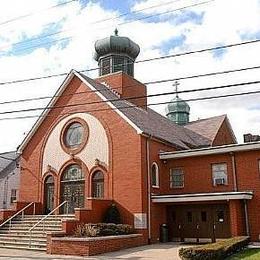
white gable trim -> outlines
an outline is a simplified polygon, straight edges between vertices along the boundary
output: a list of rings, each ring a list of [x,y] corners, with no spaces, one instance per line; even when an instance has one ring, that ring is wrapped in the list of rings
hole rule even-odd
[[[77,72],[75,70],[71,70],[70,72],[65,79],[60,87],[57,91],[54,96],[48,104],[47,107],[51,107],[54,106],[59,97],[63,93],[67,86],[71,81],[74,76],[76,76],[86,85],[92,90],[95,91],[96,89],[90,84]],[[22,152],[39,127],[45,119],[51,108],[48,108],[43,111],[41,115],[35,123],[25,138],[22,142],[17,151],[18,153],[22,153]],[[113,108],[116,113],[121,117],[132,127],[137,131],[137,134],[141,134],[144,132],[130,120],[109,101],[99,92],[97,90],[97,95],[104,101],[112,108]]]
[[[111,103],[113,102],[107,101],[107,100],[102,94],[101,92],[97,91],[97,95],[104,101],[106,101],[107,104],[121,117],[131,126],[137,131],[137,134],[141,134],[144,132],[137,126],[127,117],[118,109]],[[91,90],[95,91],[96,89],[90,84],[77,72],[75,72],[75,74],[78,78],[82,80],[82,82],[88,86]]]
[[[50,108],[44,110],[27,135],[18,148],[17,152],[21,154],[23,150],[26,146],[39,127],[45,119],[50,110]],[[47,105],[47,107],[51,107],[52,106],[55,104],[59,97],[64,91],[67,86],[70,82],[74,75],[74,70],[71,70],[59,88],[54,95],[54,96]]]

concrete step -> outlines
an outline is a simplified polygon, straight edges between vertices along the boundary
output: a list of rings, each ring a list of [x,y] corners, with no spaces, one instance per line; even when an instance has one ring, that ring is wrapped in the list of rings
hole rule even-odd
[[[10,228],[8,227],[2,227],[0,230],[1,231],[17,230],[18,231],[26,231],[27,229],[27,231],[32,227],[25,226],[21,226],[17,227],[11,226]],[[40,230],[52,231],[52,230],[54,231],[58,231],[62,229],[62,226],[51,227],[47,226],[46,226],[43,228],[43,226],[36,226],[33,230],[33,231]]]
[[[20,243],[29,244],[30,240],[30,238],[20,238],[6,237],[2,237],[4,238],[0,238],[0,244],[11,243],[18,243],[18,244]],[[31,243],[33,244],[37,244],[41,245],[46,246],[47,240],[46,242],[46,237],[45,239],[41,238],[42,239],[37,239],[33,238],[32,240],[31,238]]]
[[[40,221],[42,219],[30,219],[32,220],[28,219],[15,219],[10,222],[12,223],[36,223]],[[49,223],[62,223],[62,219],[50,219],[46,218],[48,219],[43,220],[44,222]]]
[[[16,226],[21,225],[26,226],[24,225],[32,226],[38,223],[38,225],[42,225],[57,226],[62,226],[62,222],[60,221],[43,221],[39,223],[38,222],[38,221],[33,222],[19,221],[13,221],[11,224],[11,226]],[[9,224],[5,225],[3,225],[9,227]]]
[[[25,224],[27,225],[20,224],[16,224],[18,225],[6,226],[2,227],[0,230],[7,230],[11,229],[9,230],[18,229],[24,229],[28,230],[34,226],[35,225],[31,225]],[[62,229],[62,225],[49,225],[45,224],[47,225],[38,225],[33,229],[44,229],[42,228],[52,229],[53,227],[54,231],[56,229]]]
[[[10,241],[18,242],[20,241],[24,242],[28,242],[30,241],[30,237],[28,236],[11,236],[5,235],[7,236],[1,236],[0,239],[1,242]],[[31,237],[31,241],[38,242],[42,242],[46,244],[46,237]]]
[[[40,247],[32,245],[31,246],[30,248],[29,245],[24,245],[8,244],[4,245],[0,244],[0,248],[15,249],[25,250],[40,251],[44,251],[44,252],[46,251],[46,247]]]
[[[16,234],[18,235],[22,234],[22,235],[26,234],[30,235],[29,234],[28,230],[9,230],[11,231],[5,230],[0,230],[0,234]],[[43,233],[43,230],[35,230],[31,233],[34,234],[41,234],[53,231],[62,231],[60,230],[45,230]]]
[[[15,239],[22,238],[20,239],[26,238],[30,238],[30,234],[27,232],[25,233],[18,233],[20,234],[14,233],[0,233],[0,239],[7,237],[13,238]],[[47,237],[46,238],[46,233],[32,233],[31,236],[33,239],[46,239]]]
[[[32,250],[42,251],[46,251],[47,241],[46,232],[57,231],[62,231],[62,219],[75,219],[75,215],[54,215],[50,216],[36,227],[32,230],[31,235],[28,230],[46,215],[26,215],[22,218],[21,216],[14,219],[10,228],[8,223],[0,229],[0,248],[8,248]],[[31,239],[31,245],[29,244]],[[44,226],[44,231],[42,230]]]
[[[47,215],[24,215],[23,217],[21,216],[15,217],[18,219],[33,219],[31,220],[37,219],[41,219]],[[69,217],[69,219],[73,218],[71,219],[75,218],[75,215],[51,215],[46,218],[51,219],[68,219]]]

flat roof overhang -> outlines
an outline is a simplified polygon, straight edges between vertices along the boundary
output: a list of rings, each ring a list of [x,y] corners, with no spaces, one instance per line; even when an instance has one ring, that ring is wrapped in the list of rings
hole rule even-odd
[[[234,200],[244,200],[244,199],[248,200],[252,199],[253,195],[253,192],[249,191],[244,191],[246,192],[228,192],[208,193],[196,193],[190,194],[170,195],[152,195],[152,202],[157,203],[182,202],[194,202],[213,201]]]
[[[251,142],[253,143],[234,144],[219,146],[208,147],[196,149],[185,150],[169,152],[163,152],[159,153],[159,158],[163,160],[172,159],[186,158],[187,157],[202,156],[220,154],[227,153],[242,152],[256,150],[260,150],[260,142]]]

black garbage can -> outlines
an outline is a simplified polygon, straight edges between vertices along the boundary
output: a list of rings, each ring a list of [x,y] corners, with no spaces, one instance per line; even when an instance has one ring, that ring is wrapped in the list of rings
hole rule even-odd
[[[167,224],[161,224],[160,227],[160,242],[165,243],[165,242],[169,242],[168,233],[168,228]]]

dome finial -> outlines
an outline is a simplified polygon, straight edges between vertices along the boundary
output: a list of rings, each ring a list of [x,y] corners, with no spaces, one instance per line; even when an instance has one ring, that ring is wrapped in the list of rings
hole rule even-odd
[[[118,36],[118,29],[116,27],[114,31],[115,36]]]
[[[180,83],[176,80],[173,85],[174,86],[175,86],[176,97],[178,97],[178,85],[180,85]]]

